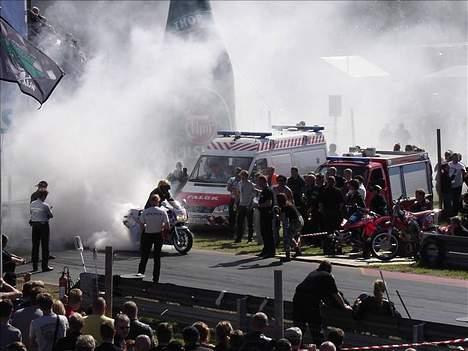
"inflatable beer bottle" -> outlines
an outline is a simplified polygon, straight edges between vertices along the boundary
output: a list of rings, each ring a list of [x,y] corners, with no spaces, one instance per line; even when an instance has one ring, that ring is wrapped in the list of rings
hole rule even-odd
[[[174,69],[178,74],[176,86],[185,88],[174,91],[175,96],[170,106],[170,123],[175,137],[172,152],[176,151],[178,159],[184,160],[189,166],[193,166],[203,146],[207,145],[216,135],[217,130],[234,128],[235,110],[234,82],[231,61],[222,41],[216,29],[209,0],[171,0],[167,22],[165,40],[172,52],[183,53],[185,57],[180,60],[174,58],[170,64],[177,65]]]

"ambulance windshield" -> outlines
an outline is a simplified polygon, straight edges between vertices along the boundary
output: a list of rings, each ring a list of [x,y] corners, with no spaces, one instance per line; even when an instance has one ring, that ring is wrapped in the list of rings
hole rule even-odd
[[[242,169],[249,170],[252,161],[252,157],[239,157],[217,156],[210,156],[206,155],[200,157],[190,176],[190,181],[206,183],[219,183],[226,184],[229,178],[233,176],[237,167]]]

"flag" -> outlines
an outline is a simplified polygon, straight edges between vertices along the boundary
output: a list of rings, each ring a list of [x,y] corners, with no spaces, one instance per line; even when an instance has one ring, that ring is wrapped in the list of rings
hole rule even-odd
[[[0,16],[0,80],[11,82],[16,82],[23,93],[29,95],[42,104],[46,101],[54,89],[63,77],[64,73],[56,63],[41,51],[24,38],[4,19]]]

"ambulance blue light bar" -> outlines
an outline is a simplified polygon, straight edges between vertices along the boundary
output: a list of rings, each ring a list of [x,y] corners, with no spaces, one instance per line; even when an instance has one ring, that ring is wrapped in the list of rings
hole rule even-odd
[[[253,137],[264,138],[268,136],[272,136],[272,132],[250,132],[230,131],[226,131],[222,130],[217,132],[217,136],[218,135],[225,137],[238,137],[236,138],[243,137]]]
[[[327,159],[329,161],[349,161],[358,162],[362,163],[369,164],[371,160],[368,158],[362,157],[344,156],[327,156],[326,160]]]
[[[274,125],[273,124],[272,129],[277,130],[281,130],[279,131],[292,128],[290,129],[295,129],[299,131],[308,131],[319,132],[324,130],[325,128],[322,126],[315,125],[313,126],[292,125]]]

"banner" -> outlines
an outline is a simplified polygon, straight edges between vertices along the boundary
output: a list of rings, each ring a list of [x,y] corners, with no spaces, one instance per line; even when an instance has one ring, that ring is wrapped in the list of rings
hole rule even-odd
[[[0,16],[0,80],[11,82],[16,82],[22,92],[34,98],[41,104],[45,102],[62,78],[64,73],[57,64],[46,55],[26,40],[4,19]]]

